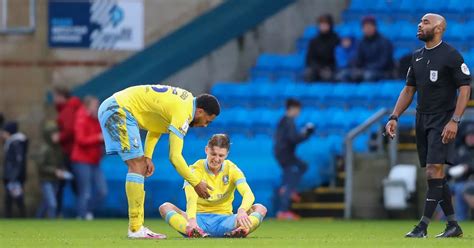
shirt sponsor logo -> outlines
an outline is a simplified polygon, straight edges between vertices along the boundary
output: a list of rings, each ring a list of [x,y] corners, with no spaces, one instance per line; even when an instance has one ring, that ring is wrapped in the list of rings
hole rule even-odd
[[[437,81],[438,77],[438,71],[436,70],[430,70],[430,81],[435,82]]]
[[[461,66],[461,71],[466,75],[470,75],[470,72],[468,67],[464,62]]]

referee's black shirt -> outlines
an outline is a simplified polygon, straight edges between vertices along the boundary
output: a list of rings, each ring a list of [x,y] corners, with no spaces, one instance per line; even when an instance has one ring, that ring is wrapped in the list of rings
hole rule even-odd
[[[424,47],[415,51],[412,56],[411,63],[407,73],[406,86],[416,86],[417,96],[417,112],[427,114],[446,112],[454,110],[456,106],[457,96],[457,88],[463,85],[470,85],[471,79],[470,73],[468,67],[464,62],[462,55],[454,48],[445,42],[441,42],[440,44],[430,49]]]

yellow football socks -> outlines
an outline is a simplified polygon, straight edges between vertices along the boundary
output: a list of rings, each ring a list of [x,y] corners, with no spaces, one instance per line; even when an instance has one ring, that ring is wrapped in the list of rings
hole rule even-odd
[[[167,213],[165,219],[168,224],[174,229],[179,232],[183,234],[186,234],[186,230],[187,222],[186,218],[180,214],[179,214],[175,211],[172,210]]]
[[[144,220],[144,201],[145,197],[144,184],[144,178],[142,175],[134,173],[128,173],[126,177],[126,183],[125,185],[128,202],[129,218],[129,227],[132,232],[136,232],[142,227]]]

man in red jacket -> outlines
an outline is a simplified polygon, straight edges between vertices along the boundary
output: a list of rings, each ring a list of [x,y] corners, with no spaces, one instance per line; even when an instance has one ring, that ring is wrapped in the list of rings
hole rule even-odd
[[[56,87],[53,91],[53,99],[57,112],[57,123],[60,133],[60,143],[64,156],[64,168],[68,171],[72,171],[71,164],[71,156],[74,139],[74,129],[76,114],[77,111],[82,104],[79,98],[71,96],[69,89],[62,87]],[[57,194],[57,215],[60,216],[62,212],[62,203],[63,193],[66,182],[66,180],[60,180],[58,185]],[[72,178],[72,189],[75,194],[77,194],[75,178]]]
[[[76,177],[76,184],[78,192],[77,208],[78,216],[82,219],[91,220],[93,217],[93,210],[105,197],[107,193],[107,186],[102,172],[100,169],[99,164],[103,154],[103,138],[100,125],[97,117],[99,102],[97,98],[87,95],[84,99],[84,106],[80,107],[76,115],[76,121],[74,131],[74,141],[71,158],[74,174]],[[92,194],[93,185],[97,191],[95,194]]]

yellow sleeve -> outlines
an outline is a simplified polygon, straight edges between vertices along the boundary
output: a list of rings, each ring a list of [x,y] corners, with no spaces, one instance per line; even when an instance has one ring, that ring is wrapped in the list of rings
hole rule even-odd
[[[242,196],[242,202],[239,208],[240,210],[241,208],[244,209],[246,211],[248,211],[252,206],[255,200],[254,194],[253,193],[250,187],[247,182],[243,182],[237,185],[237,189]]]
[[[182,139],[183,139],[187,132],[189,128],[189,124],[187,118],[183,115],[185,114],[174,114],[169,127],[168,128],[169,132],[170,130],[170,134],[173,133],[175,134]]]
[[[186,212],[189,219],[194,218],[196,218],[198,196],[194,189],[191,185],[187,184],[185,187],[185,192],[187,204],[186,207]]]
[[[155,147],[161,136],[161,134],[148,131],[145,141],[144,150],[144,156],[148,158],[152,158],[154,150]]]
[[[194,187],[195,186],[200,183],[200,181],[197,176],[193,174],[187,164],[182,155],[183,140],[174,133],[170,133],[169,138],[169,142],[170,146],[169,151],[169,158],[171,162],[179,174]]]
[[[241,208],[247,211],[250,209],[253,204],[255,200],[255,198],[253,193],[250,187],[246,181],[246,179],[243,173],[238,167],[234,165],[235,166],[232,171],[232,177],[237,188],[243,199],[239,209]]]

